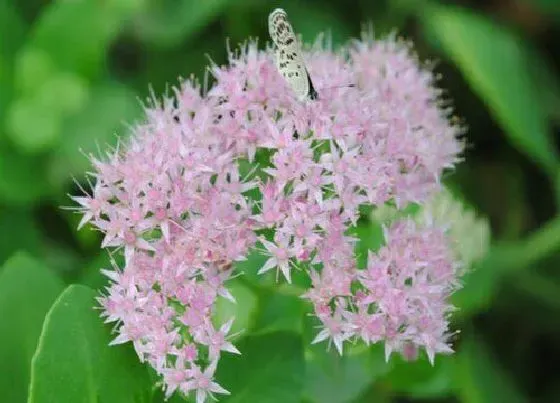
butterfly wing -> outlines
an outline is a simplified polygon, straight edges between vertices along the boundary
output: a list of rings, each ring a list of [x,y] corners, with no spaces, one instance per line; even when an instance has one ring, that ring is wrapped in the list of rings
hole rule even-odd
[[[297,47],[290,47],[281,48],[277,49],[276,56],[277,68],[293,90],[300,101],[304,99],[309,95],[310,90],[308,74],[301,56],[298,52]]]
[[[317,94],[313,87],[303,59],[300,47],[293,29],[287,18],[287,14],[281,9],[276,9],[269,15],[269,31],[271,38],[276,46],[276,64],[279,71],[286,80],[296,94],[299,100],[303,100],[308,97],[315,100]]]

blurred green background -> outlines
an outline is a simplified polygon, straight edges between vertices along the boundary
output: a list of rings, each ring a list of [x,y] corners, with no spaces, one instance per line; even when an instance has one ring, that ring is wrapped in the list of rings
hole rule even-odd
[[[129,346],[106,347],[110,335],[93,310],[95,291],[106,284],[98,269],[107,265],[107,254],[99,252],[100,234],[88,230],[76,231],[79,216],[59,207],[72,204],[67,195],[80,193],[72,178],[82,183],[90,164],[83,153],[97,152],[127,133],[127,123],[141,118],[141,103],[152,89],[159,95],[177,83],[177,77],[202,76],[209,57],[221,65],[226,61],[226,37],[233,46],[249,37],[259,37],[262,45],[267,39],[266,15],[278,5],[286,9],[297,31],[309,42],[321,31],[330,30],[336,45],[359,35],[362,24],[371,21],[378,37],[395,30],[414,42],[421,59],[437,60],[435,70],[447,95],[468,126],[466,160],[446,182],[456,195],[490,221],[493,235],[491,251],[465,279],[465,288],[457,294],[453,327],[462,331],[454,339],[456,355],[437,358],[434,368],[423,358],[412,364],[395,357],[385,364],[381,349],[354,348],[343,359],[325,351],[325,344],[309,347],[312,332],[303,316],[306,307],[286,288],[275,289],[254,283],[255,258],[247,262],[248,279],[232,283],[239,307],[220,306],[220,316],[238,312],[237,329],[250,329],[238,341],[243,358],[225,356],[217,378],[233,394],[223,402],[365,403],[370,402],[560,402],[560,162],[558,142],[560,123],[560,0],[478,0],[454,2],[410,0],[297,0],[275,1],[253,0],[0,0],[0,401],[8,403],[31,402],[154,402],[163,400],[150,379],[154,375],[141,366]]]

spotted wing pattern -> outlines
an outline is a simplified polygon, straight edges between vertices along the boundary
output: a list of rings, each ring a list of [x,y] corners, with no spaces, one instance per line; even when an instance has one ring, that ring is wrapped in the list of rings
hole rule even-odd
[[[287,14],[283,9],[277,8],[269,15],[269,30],[270,36],[276,47],[276,64],[279,71],[289,84],[295,93],[299,100],[303,100],[307,98],[313,99],[317,99],[317,94],[314,88],[307,70],[305,66],[300,47],[293,29],[287,18]]]

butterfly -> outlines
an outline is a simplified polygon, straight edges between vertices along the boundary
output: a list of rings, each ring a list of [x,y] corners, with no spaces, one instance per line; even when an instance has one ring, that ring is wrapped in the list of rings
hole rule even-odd
[[[298,40],[291,25],[288,20],[286,12],[282,8],[278,8],[271,12],[268,19],[269,31],[270,36],[275,45],[276,61],[276,65],[280,73],[288,83],[300,101],[307,99],[317,99],[318,95],[314,87],[304,62]]]

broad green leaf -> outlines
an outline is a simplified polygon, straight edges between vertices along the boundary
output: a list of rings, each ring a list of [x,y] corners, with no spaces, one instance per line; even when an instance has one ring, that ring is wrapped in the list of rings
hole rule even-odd
[[[151,387],[147,369],[138,360],[130,345],[109,346],[108,343],[114,338],[110,331],[110,326],[105,325],[95,309],[97,293],[87,287],[79,285],[72,285],[65,290],[52,306],[46,317],[37,349],[32,362],[29,403],[58,402],[93,402],[97,403],[110,402],[120,403],[131,402],[149,402],[151,395]]]
[[[485,102],[514,145],[538,163],[551,174],[556,172],[558,164],[558,157],[550,135],[546,112],[542,107],[528,68],[528,60],[522,41],[505,28],[488,20],[481,16],[453,7],[431,7],[423,15],[426,28],[437,38],[445,51],[461,71],[472,87]]]
[[[458,354],[456,366],[455,381],[458,393],[463,403],[487,403],[498,402],[519,403],[528,401],[516,388],[514,383],[502,369],[500,365],[477,336],[470,334],[465,336]]]
[[[0,392],[1,400],[5,402],[26,402],[31,361],[36,348],[44,318],[50,306],[63,289],[63,283],[54,273],[37,261],[24,253],[18,253],[4,263],[0,273],[0,374]]]
[[[82,177],[85,171],[91,167],[91,161],[85,156],[91,154],[98,157],[101,149],[102,153],[118,141],[118,137],[124,137],[128,134],[128,130],[125,126],[126,122],[132,124],[134,119],[139,115],[141,107],[134,93],[122,85],[115,83],[106,83],[96,87],[92,88],[89,99],[78,112],[69,118],[65,123],[62,130],[62,140],[52,156],[49,174],[51,183],[59,185],[67,183],[73,176]]]
[[[36,223],[33,218],[31,212],[20,208],[6,208],[0,207],[0,264],[8,258],[14,253],[18,251],[24,251],[32,255],[37,256],[41,247],[41,234]]]
[[[202,2],[194,2],[190,0],[164,0],[162,1],[150,1],[148,6],[137,16],[134,22],[135,34],[145,42],[161,47],[174,47],[195,34],[201,29],[209,24],[215,17],[221,13],[231,0],[206,0]]]
[[[220,396],[220,402],[229,403],[237,402],[282,403],[300,403],[305,369],[301,337],[294,333],[288,332],[277,332],[259,336],[248,336],[236,344],[242,355],[225,354],[220,360],[216,377],[218,382],[232,394],[225,397]]]
[[[258,301],[257,297],[253,291],[238,280],[231,280],[226,283],[227,288],[235,299],[235,303],[225,298],[220,296],[217,301],[213,318],[217,327],[222,324],[235,317],[230,334],[235,334],[239,332],[239,336],[247,331],[252,325],[258,306]]]

